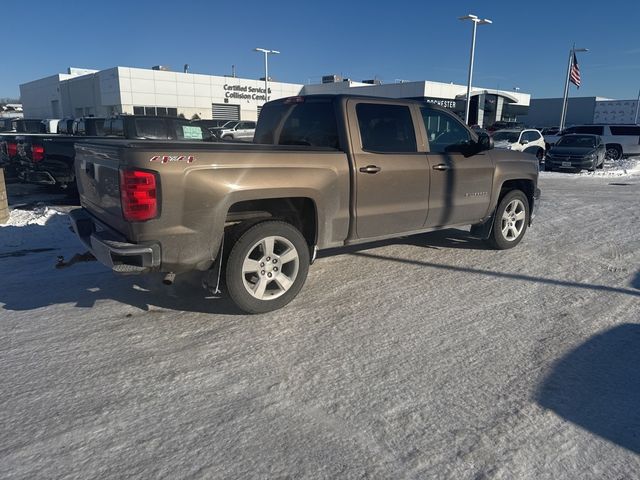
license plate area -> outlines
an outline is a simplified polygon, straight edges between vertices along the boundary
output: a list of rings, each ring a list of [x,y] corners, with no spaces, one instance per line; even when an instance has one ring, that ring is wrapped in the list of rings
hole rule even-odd
[[[565,161],[562,162],[562,167],[570,167],[572,166],[571,162]]]

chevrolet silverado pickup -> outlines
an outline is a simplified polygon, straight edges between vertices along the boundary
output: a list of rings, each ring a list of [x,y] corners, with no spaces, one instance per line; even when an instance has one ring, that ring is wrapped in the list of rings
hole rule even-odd
[[[518,245],[530,224],[539,195],[537,158],[518,152],[492,149],[492,141],[488,134],[477,136],[450,111],[421,101],[340,95],[320,95],[280,99],[267,103],[262,110],[253,143],[186,143],[126,140],[76,144],[76,172],[82,208],[70,212],[75,231],[99,261],[120,273],[166,272],[169,283],[175,274],[194,270],[220,272],[230,297],[240,309],[253,314],[282,308],[300,292],[318,250],[420,233],[446,227],[471,225],[471,234],[487,240],[496,249],[507,249]]]

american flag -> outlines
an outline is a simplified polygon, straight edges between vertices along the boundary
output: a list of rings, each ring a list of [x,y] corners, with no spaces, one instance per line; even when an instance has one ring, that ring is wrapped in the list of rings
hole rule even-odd
[[[580,72],[575,51],[573,54],[573,59],[570,71],[570,81],[574,84],[579,88],[581,84],[581,79]]]

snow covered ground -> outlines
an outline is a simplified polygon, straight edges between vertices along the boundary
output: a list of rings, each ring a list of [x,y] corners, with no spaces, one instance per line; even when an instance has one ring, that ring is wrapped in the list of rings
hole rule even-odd
[[[240,316],[225,299],[205,298],[197,277],[188,278],[167,289],[157,277],[117,277],[93,261],[55,270],[56,257],[83,252],[62,213],[71,207],[38,205],[16,185],[8,191],[21,194],[9,224],[0,228],[0,478],[269,478],[634,479],[640,475],[640,171],[636,160],[591,174],[540,173],[543,198],[535,223],[517,249],[501,252],[489,250],[457,229],[331,252],[318,259],[300,296],[284,310],[260,316]]]

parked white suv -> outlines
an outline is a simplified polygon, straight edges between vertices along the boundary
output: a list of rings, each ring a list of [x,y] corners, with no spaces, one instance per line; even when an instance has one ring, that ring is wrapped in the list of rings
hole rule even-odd
[[[546,142],[550,146],[554,145],[563,135],[576,133],[581,134],[591,134],[600,136],[606,147],[606,158],[613,160],[619,159],[623,156],[634,155],[640,155],[640,125],[618,125],[600,124],[598,125],[581,125],[569,127],[564,130],[558,135],[545,137]]]
[[[505,129],[494,132],[493,137],[495,148],[508,149],[532,154],[536,156],[540,162],[543,160],[545,152],[545,140],[539,131],[534,129]]]
[[[224,140],[238,140],[250,142],[252,141],[255,133],[256,123],[255,121],[232,121],[227,123],[222,127],[216,128],[211,130],[215,135]]]

